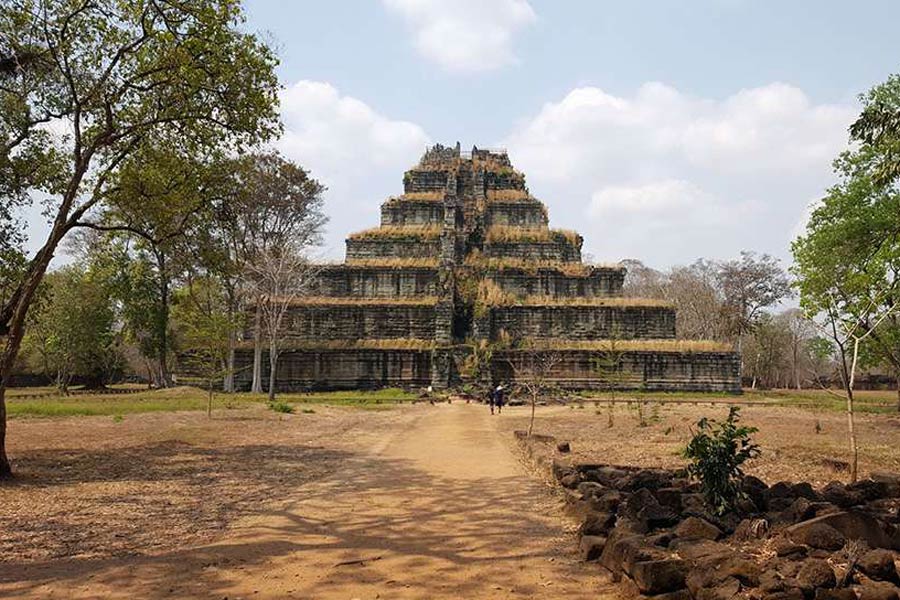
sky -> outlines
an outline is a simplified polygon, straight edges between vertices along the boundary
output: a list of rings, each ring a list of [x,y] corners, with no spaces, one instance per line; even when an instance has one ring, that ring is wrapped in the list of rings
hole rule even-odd
[[[286,132],[275,146],[328,187],[324,203],[330,221],[321,257],[341,260],[348,232],[377,225],[380,202],[402,191],[402,175],[433,142],[506,148],[515,167],[525,173],[530,192],[549,206],[551,226],[577,229],[585,238],[584,253],[596,262],[635,258],[660,269],[700,258],[729,259],[746,250],[769,253],[790,262],[790,241],[802,230],[811,206],[833,181],[831,162],[847,145],[847,128],[859,110],[857,95],[900,69],[896,24],[900,19],[900,2],[893,0],[834,1],[830,0],[583,0],[246,0],[247,27],[274,44],[280,57],[281,112]],[[30,232],[38,237],[45,226],[32,214]]]

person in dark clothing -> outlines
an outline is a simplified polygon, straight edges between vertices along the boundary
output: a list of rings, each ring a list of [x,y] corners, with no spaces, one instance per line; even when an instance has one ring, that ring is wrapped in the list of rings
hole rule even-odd
[[[504,389],[502,385],[498,385],[495,391],[494,396],[494,402],[497,408],[497,412],[499,415],[502,411],[502,407],[504,403]]]
[[[488,397],[490,408],[491,414],[493,415],[494,413],[495,399],[495,391],[493,387],[491,387],[488,392]]]

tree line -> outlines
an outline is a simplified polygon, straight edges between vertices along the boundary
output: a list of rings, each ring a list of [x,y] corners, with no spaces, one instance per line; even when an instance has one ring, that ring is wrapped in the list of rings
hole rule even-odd
[[[25,363],[37,365],[64,387],[74,378],[100,386],[129,362],[140,362],[157,386],[171,385],[173,357],[178,350],[205,378],[222,377],[227,388],[233,384],[233,352],[241,337],[245,308],[253,305],[252,341],[256,356],[253,388],[261,390],[263,343],[277,359],[277,345],[263,336],[281,323],[287,305],[309,279],[308,248],[317,242],[325,221],[321,208],[324,188],[304,170],[265,148],[282,131],[277,110],[276,55],[258,36],[247,32],[240,0],[136,0],[129,2],[66,0],[15,0],[0,4],[0,414],[0,478],[12,474],[6,451],[6,390],[15,371]],[[35,253],[26,255],[22,211],[39,205],[50,225]],[[66,244],[75,258],[72,264],[51,273],[50,263]]]

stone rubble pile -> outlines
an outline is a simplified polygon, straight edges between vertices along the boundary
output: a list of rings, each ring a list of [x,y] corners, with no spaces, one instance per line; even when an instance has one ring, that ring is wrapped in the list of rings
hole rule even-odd
[[[769,486],[756,477],[746,476],[742,485],[746,495],[737,512],[717,516],[707,508],[697,483],[689,481],[684,470],[645,469],[597,464],[569,465],[554,461],[553,473],[565,490],[570,507],[581,517],[580,546],[583,557],[605,567],[616,581],[632,584],[640,594],[666,600],[745,598],[800,600],[900,600],[900,577],[896,566],[900,550],[900,475],[880,474],[848,486],[835,481],[816,491],[809,483],[779,482]]]

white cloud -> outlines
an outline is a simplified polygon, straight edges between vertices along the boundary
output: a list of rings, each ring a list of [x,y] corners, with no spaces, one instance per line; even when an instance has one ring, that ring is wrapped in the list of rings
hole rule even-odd
[[[822,194],[832,180],[830,162],[847,143],[846,130],[856,111],[850,106],[815,104],[798,88],[780,83],[740,91],[723,100],[697,98],[656,82],[642,85],[632,96],[616,96],[595,87],[575,88],[559,101],[547,103],[534,117],[519,124],[505,141],[515,165],[527,174],[532,191],[548,203],[555,223],[584,230],[586,251],[604,260],[635,256],[657,266],[690,261],[698,257],[726,257],[748,248],[788,258],[786,239],[810,201]]]
[[[344,95],[327,82],[300,81],[283,90],[280,97],[285,133],[276,146],[284,155],[311,171],[312,175],[329,188],[326,194],[326,211],[330,218],[324,251],[330,258],[343,258],[343,238],[349,230],[378,225],[379,205],[389,195],[402,192],[402,172],[417,161],[431,140],[420,126],[407,121],[390,119],[356,98]]]
[[[474,72],[491,70],[517,62],[512,47],[512,41],[515,33],[536,21],[536,14],[527,0],[382,0],[388,10],[401,16],[413,34],[415,46],[422,55],[450,71]]]

